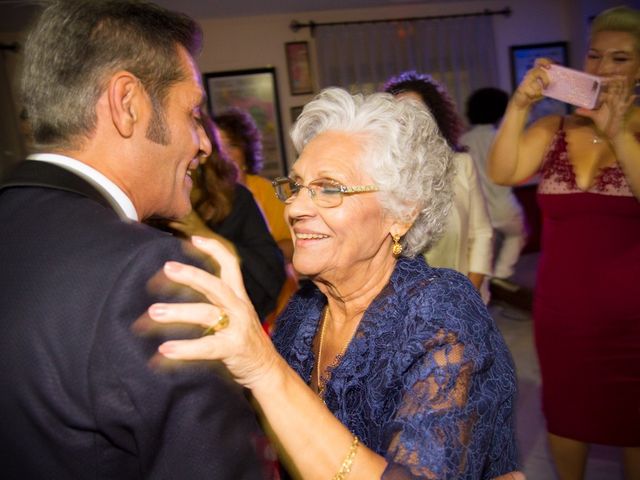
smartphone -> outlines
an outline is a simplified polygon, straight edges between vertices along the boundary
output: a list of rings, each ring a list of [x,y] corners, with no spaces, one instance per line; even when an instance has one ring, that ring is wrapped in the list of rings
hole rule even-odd
[[[543,95],[552,98],[580,107],[588,109],[595,108],[602,86],[603,78],[558,65],[552,64],[547,71],[550,81],[549,85],[542,91]]]

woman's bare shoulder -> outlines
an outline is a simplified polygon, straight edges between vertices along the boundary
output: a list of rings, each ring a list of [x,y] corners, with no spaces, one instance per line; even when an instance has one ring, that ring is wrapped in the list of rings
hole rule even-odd
[[[555,133],[558,129],[564,117],[560,115],[547,115],[535,121],[529,128],[530,131],[534,130],[544,132],[551,133]]]

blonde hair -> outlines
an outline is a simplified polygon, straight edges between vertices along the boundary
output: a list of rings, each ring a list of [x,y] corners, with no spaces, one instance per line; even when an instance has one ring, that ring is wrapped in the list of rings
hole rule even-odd
[[[590,33],[592,38],[597,33],[607,31],[625,32],[633,35],[638,52],[640,52],[640,11],[626,6],[620,6],[605,10],[596,16],[592,23]]]

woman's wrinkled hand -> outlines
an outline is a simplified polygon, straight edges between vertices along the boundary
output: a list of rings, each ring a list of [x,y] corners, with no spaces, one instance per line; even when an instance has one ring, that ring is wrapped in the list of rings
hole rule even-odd
[[[521,108],[526,109],[543,98],[542,90],[548,86],[550,80],[547,71],[549,67],[553,62],[545,58],[540,58],[535,61],[535,65],[526,74],[514,93],[512,99],[515,105]]]
[[[160,323],[183,323],[197,325],[216,332],[196,339],[168,341],[159,346],[158,351],[167,358],[177,360],[221,360],[227,367],[238,383],[249,388],[265,379],[272,367],[277,363],[279,356],[262,327],[258,317],[245,291],[237,258],[220,242],[214,239],[194,237],[193,244],[200,250],[211,256],[220,266],[220,279],[198,268],[176,262],[167,262],[164,267],[164,273],[170,280],[187,286],[204,295],[210,303],[165,303],[152,305],[147,311],[151,319]],[[228,318],[228,326],[223,324],[226,323],[225,314]],[[220,319],[225,319],[219,324]]]
[[[582,108],[576,109],[576,114],[589,118],[593,121],[598,131],[610,140],[623,131],[626,127],[626,123],[633,106],[636,99],[631,86],[625,76],[612,76],[604,79],[603,86],[598,102],[598,106],[592,110]]]

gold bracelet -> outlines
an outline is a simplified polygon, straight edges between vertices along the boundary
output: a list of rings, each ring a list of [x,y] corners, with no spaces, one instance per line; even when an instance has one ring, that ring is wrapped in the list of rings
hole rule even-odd
[[[359,444],[359,440],[357,436],[354,435],[354,437],[348,453],[343,462],[339,471],[333,476],[332,480],[345,480],[351,471],[353,461],[356,455]]]

